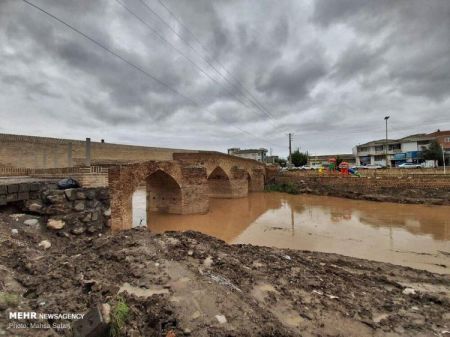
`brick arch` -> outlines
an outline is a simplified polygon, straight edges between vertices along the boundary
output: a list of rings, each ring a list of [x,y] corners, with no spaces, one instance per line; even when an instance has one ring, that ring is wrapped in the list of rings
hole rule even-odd
[[[148,162],[138,163],[114,167],[109,170],[109,182],[111,197],[111,210],[112,230],[130,229],[132,225],[132,196],[134,192],[140,184],[145,182],[147,187],[147,206],[151,210],[172,213],[181,214],[204,213],[208,211],[209,205],[207,194],[207,189],[206,172],[205,168],[189,166],[176,161],[150,161]]]
[[[208,176],[217,166],[220,166],[228,175],[233,186],[233,192],[231,197],[239,197],[246,196],[248,192],[264,191],[265,168],[264,164],[254,160],[246,159],[215,152],[200,152],[198,153],[174,153],[173,158],[180,161],[206,167]],[[248,185],[248,180],[244,173],[247,173],[251,179],[251,186]]]
[[[147,213],[152,212],[160,212],[178,214],[182,213],[182,198],[181,187],[178,181],[170,174],[162,170],[158,169],[147,177],[145,181],[146,182],[147,198]]]
[[[208,189],[208,196],[214,198],[228,198],[232,193],[232,187],[229,175],[225,171],[222,167],[217,166],[207,175]]]

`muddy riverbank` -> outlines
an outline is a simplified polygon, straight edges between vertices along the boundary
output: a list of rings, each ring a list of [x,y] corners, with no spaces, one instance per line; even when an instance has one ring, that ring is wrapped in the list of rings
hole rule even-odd
[[[359,200],[408,204],[450,205],[450,189],[446,187],[442,188],[438,187],[434,188],[398,188],[394,185],[386,187],[366,188],[364,184],[359,185],[358,182],[367,182],[358,178],[334,178],[343,181],[352,181],[352,184],[336,184],[324,183],[318,179],[309,179],[305,177],[279,177],[272,183],[266,186],[266,190],[271,191],[283,192],[291,194],[310,194],[324,196],[331,196]],[[376,185],[376,179],[372,179],[374,187]]]
[[[323,253],[241,245],[232,245],[197,232],[171,232],[155,235],[143,229],[103,235],[59,237],[54,233],[23,224],[29,216],[12,216],[1,213],[0,274],[1,297],[0,334],[8,336],[45,336],[70,335],[70,329],[50,330],[7,328],[12,323],[6,314],[10,311],[34,311],[40,313],[84,313],[94,305],[110,303],[113,314],[118,302],[127,308],[121,332],[126,336],[391,336],[445,336],[450,327],[450,277],[393,265]],[[50,247],[41,243],[44,239],[49,241]]]

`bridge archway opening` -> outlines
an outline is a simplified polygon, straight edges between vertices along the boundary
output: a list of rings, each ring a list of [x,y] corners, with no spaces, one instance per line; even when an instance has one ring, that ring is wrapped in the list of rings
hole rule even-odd
[[[147,191],[145,183],[141,183],[133,193],[131,199],[132,224],[132,228],[133,227],[147,226]]]
[[[254,191],[252,178],[250,174],[248,172],[246,176],[248,187],[248,193],[252,192],[253,191]]]
[[[208,191],[209,197],[216,198],[228,198],[232,197],[232,188],[231,183],[229,177],[225,171],[219,166],[211,172],[207,179],[208,183]]]
[[[167,173],[161,170],[158,170],[145,179],[147,194],[147,219],[151,213],[165,213],[182,214],[182,198],[181,187],[173,177]]]

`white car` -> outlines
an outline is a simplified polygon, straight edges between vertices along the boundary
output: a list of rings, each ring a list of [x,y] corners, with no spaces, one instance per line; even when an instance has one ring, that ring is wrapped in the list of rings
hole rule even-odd
[[[381,169],[384,167],[378,164],[367,164],[369,165],[361,166],[355,166],[355,168],[360,169]]]
[[[412,163],[404,163],[397,166],[400,168],[414,168],[416,169],[423,168],[423,165],[422,164]]]

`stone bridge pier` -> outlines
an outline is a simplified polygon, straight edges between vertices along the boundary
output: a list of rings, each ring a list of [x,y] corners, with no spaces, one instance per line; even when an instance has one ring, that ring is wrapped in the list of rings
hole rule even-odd
[[[187,166],[175,161],[158,162],[152,161],[150,162],[140,163],[114,167],[109,170],[109,181],[111,197],[111,226],[114,231],[132,228],[132,196],[134,192],[140,185],[145,184],[147,189],[147,211],[180,214],[206,213],[209,209],[208,188],[206,177],[206,169],[202,167]]]
[[[208,185],[208,196],[212,198],[237,198],[246,197],[248,194],[248,185],[247,172],[243,170],[236,167],[231,168],[230,172],[226,173],[222,168],[218,166],[209,174],[207,179]]]

